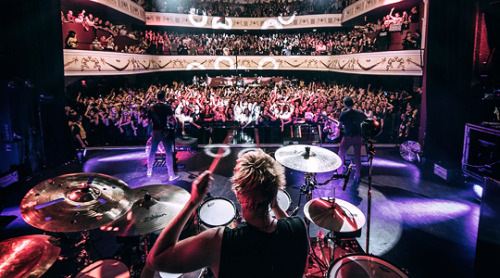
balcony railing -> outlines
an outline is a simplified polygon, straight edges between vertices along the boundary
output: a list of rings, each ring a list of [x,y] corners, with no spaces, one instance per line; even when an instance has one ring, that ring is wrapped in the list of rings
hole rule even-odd
[[[423,51],[416,50],[393,51],[361,53],[348,55],[302,56],[200,56],[193,55],[185,56],[170,56],[135,54],[129,54],[117,52],[74,50],[64,49],[64,60],[65,76],[118,75],[172,71],[207,70],[235,70],[236,66],[240,70],[292,70],[325,71],[359,74],[386,75],[422,76],[422,65]]]

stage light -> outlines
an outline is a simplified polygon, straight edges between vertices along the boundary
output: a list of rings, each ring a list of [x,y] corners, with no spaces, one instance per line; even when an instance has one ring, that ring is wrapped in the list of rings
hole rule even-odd
[[[482,185],[474,183],[472,187],[473,190],[476,196],[479,200],[481,200],[483,193],[483,189]]]

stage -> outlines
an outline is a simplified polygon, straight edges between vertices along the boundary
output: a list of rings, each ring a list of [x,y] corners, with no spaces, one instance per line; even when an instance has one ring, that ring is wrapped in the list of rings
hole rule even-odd
[[[480,206],[471,189],[459,183],[447,183],[434,175],[425,173],[418,163],[405,162],[396,147],[376,146],[376,152],[373,162],[372,191],[369,246],[369,253],[383,259],[408,272],[411,277],[473,277],[474,261]],[[79,237],[80,233],[60,233],[48,232],[32,227],[23,220],[19,207],[22,199],[30,189],[46,179],[68,173],[82,172],[107,174],[121,180],[133,189],[149,185],[170,184],[190,191],[192,181],[202,172],[208,169],[218,151],[222,148],[222,159],[213,172],[214,179],[210,192],[211,197],[221,197],[233,202],[238,212],[240,207],[232,190],[230,178],[238,155],[257,147],[253,145],[200,145],[197,151],[181,151],[177,153],[177,165],[180,178],[173,182],[168,182],[166,167],[155,167],[151,178],[146,177],[146,154],[144,148],[135,147],[109,148],[89,150],[83,163],[73,162],[54,169],[46,169],[43,175],[35,177],[28,181],[3,188],[1,200],[4,208],[1,213],[2,227],[0,240],[26,235],[47,234],[59,239],[61,243],[61,255],[66,257],[55,262],[43,277],[59,277],[76,273],[82,265],[71,258],[75,251],[70,246]],[[86,246],[93,261],[110,258],[116,258],[128,265],[140,259],[141,241],[138,237],[126,237],[116,236],[100,229],[89,230],[91,240]],[[332,197],[335,190],[335,198],[357,206],[366,217],[368,206],[368,162],[363,162],[360,185],[353,185],[353,178],[347,183],[346,191],[342,190],[344,180],[333,180],[312,190],[312,198]],[[305,173],[286,168],[287,183],[285,192],[289,195],[289,211],[295,209],[299,203],[300,188],[305,182]],[[361,235],[355,238],[361,248],[366,252],[367,228],[365,224],[361,229]],[[309,234],[313,240],[321,230],[326,234],[326,230],[311,223]],[[321,183],[332,177],[333,172],[316,174],[316,180]],[[297,215],[303,218],[306,200],[303,195]],[[274,157],[274,153],[280,146],[262,146],[265,151]],[[336,153],[339,149],[334,145],[322,146]],[[321,277],[310,270],[308,277]]]

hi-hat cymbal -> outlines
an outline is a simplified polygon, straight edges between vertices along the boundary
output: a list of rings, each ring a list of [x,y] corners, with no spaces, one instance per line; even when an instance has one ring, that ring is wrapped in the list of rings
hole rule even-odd
[[[132,207],[133,196],[132,189],[124,182],[108,175],[93,173],[73,173],[59,176],[42,182],[30,190],[23,199],[20,207],[22,216],[27,223],[39,229],[54,232],[75,232],[94,229],[121,217]]]
[[[342,162],[339,156],[330,150],[318,146],[302,145],[290,145],[279,148],[275,153],[275,159],[284,166],[298,171],[309,173],[320,173],[333,171],[340,167]]]
[[[43,235],[30,235],[26,236],[22,236],[5,240],[0,242],[0,277],[18,278],[23,277],[33,277],[31,278],[41,277],[54,263],[58,257],[61,249],[57,240],[51,236]]]
[[[336,232],[353,232],[358,230],[364,226],[366,221],[364,214],[357,207],[350,203],[339,199],[335,199],[334,204],[331,200],[327,200],[323,198],[317,198],[308,201],[304,207],[304,214],[308,220],[321,227]]]
[[[190,197],[190,193],[184,189],[176,186],[163,184],[151,185],[135,188],[133,190],[135,200],[130,211],[119,219],[101,227],[101,230],[108,231],[120,236],[133,236],[151,234],[166,227],[181,210],[188,201]]]

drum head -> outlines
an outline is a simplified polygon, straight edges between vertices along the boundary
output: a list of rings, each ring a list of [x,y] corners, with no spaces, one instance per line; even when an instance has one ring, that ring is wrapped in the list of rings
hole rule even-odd
[[[104,259],[106,260],[101,260],[93,263],[89,265],[79,272],[74,278],[130,278],[130,274],[129,270],[125,264],[117,260],[111,259]]]
[[[409,276],[404,272],[395,266],[384,260],[375,256],[366,254],[351,254],[337,260],[332,264],[328,273],[328,278],[371,278],[375,277],[386,278],[408,278]]]
[[[277,195],[277,199],[278,205],[281,209],[285,211],[289,209],[291,203],[291,199],[288,193],[284,190],[278,190]]]
[[[283,211],[287,211],[289,208],[291,204],[291,198],[288,193],[284,190],[280,189],[277,193],[277,201],[278,205]],[[270,211],[270,215],[274,217],[275,215],[271,208]]]
[[[195,271],[187,273],[180,273],[182,274],[176,273],[177,274],[172,273],[160,272],[155,273],[155,274],[154,278],[199,278],[202,276],[204,269],[200,269]]]
[[[204,201],[201,205],[198,212],[199,216],[201,222],[206,225],[211,227],[224,226],[228,224],[233,221],[236,216],[236,209],[234,204],[230,200],[223,198],[214,198]]]

